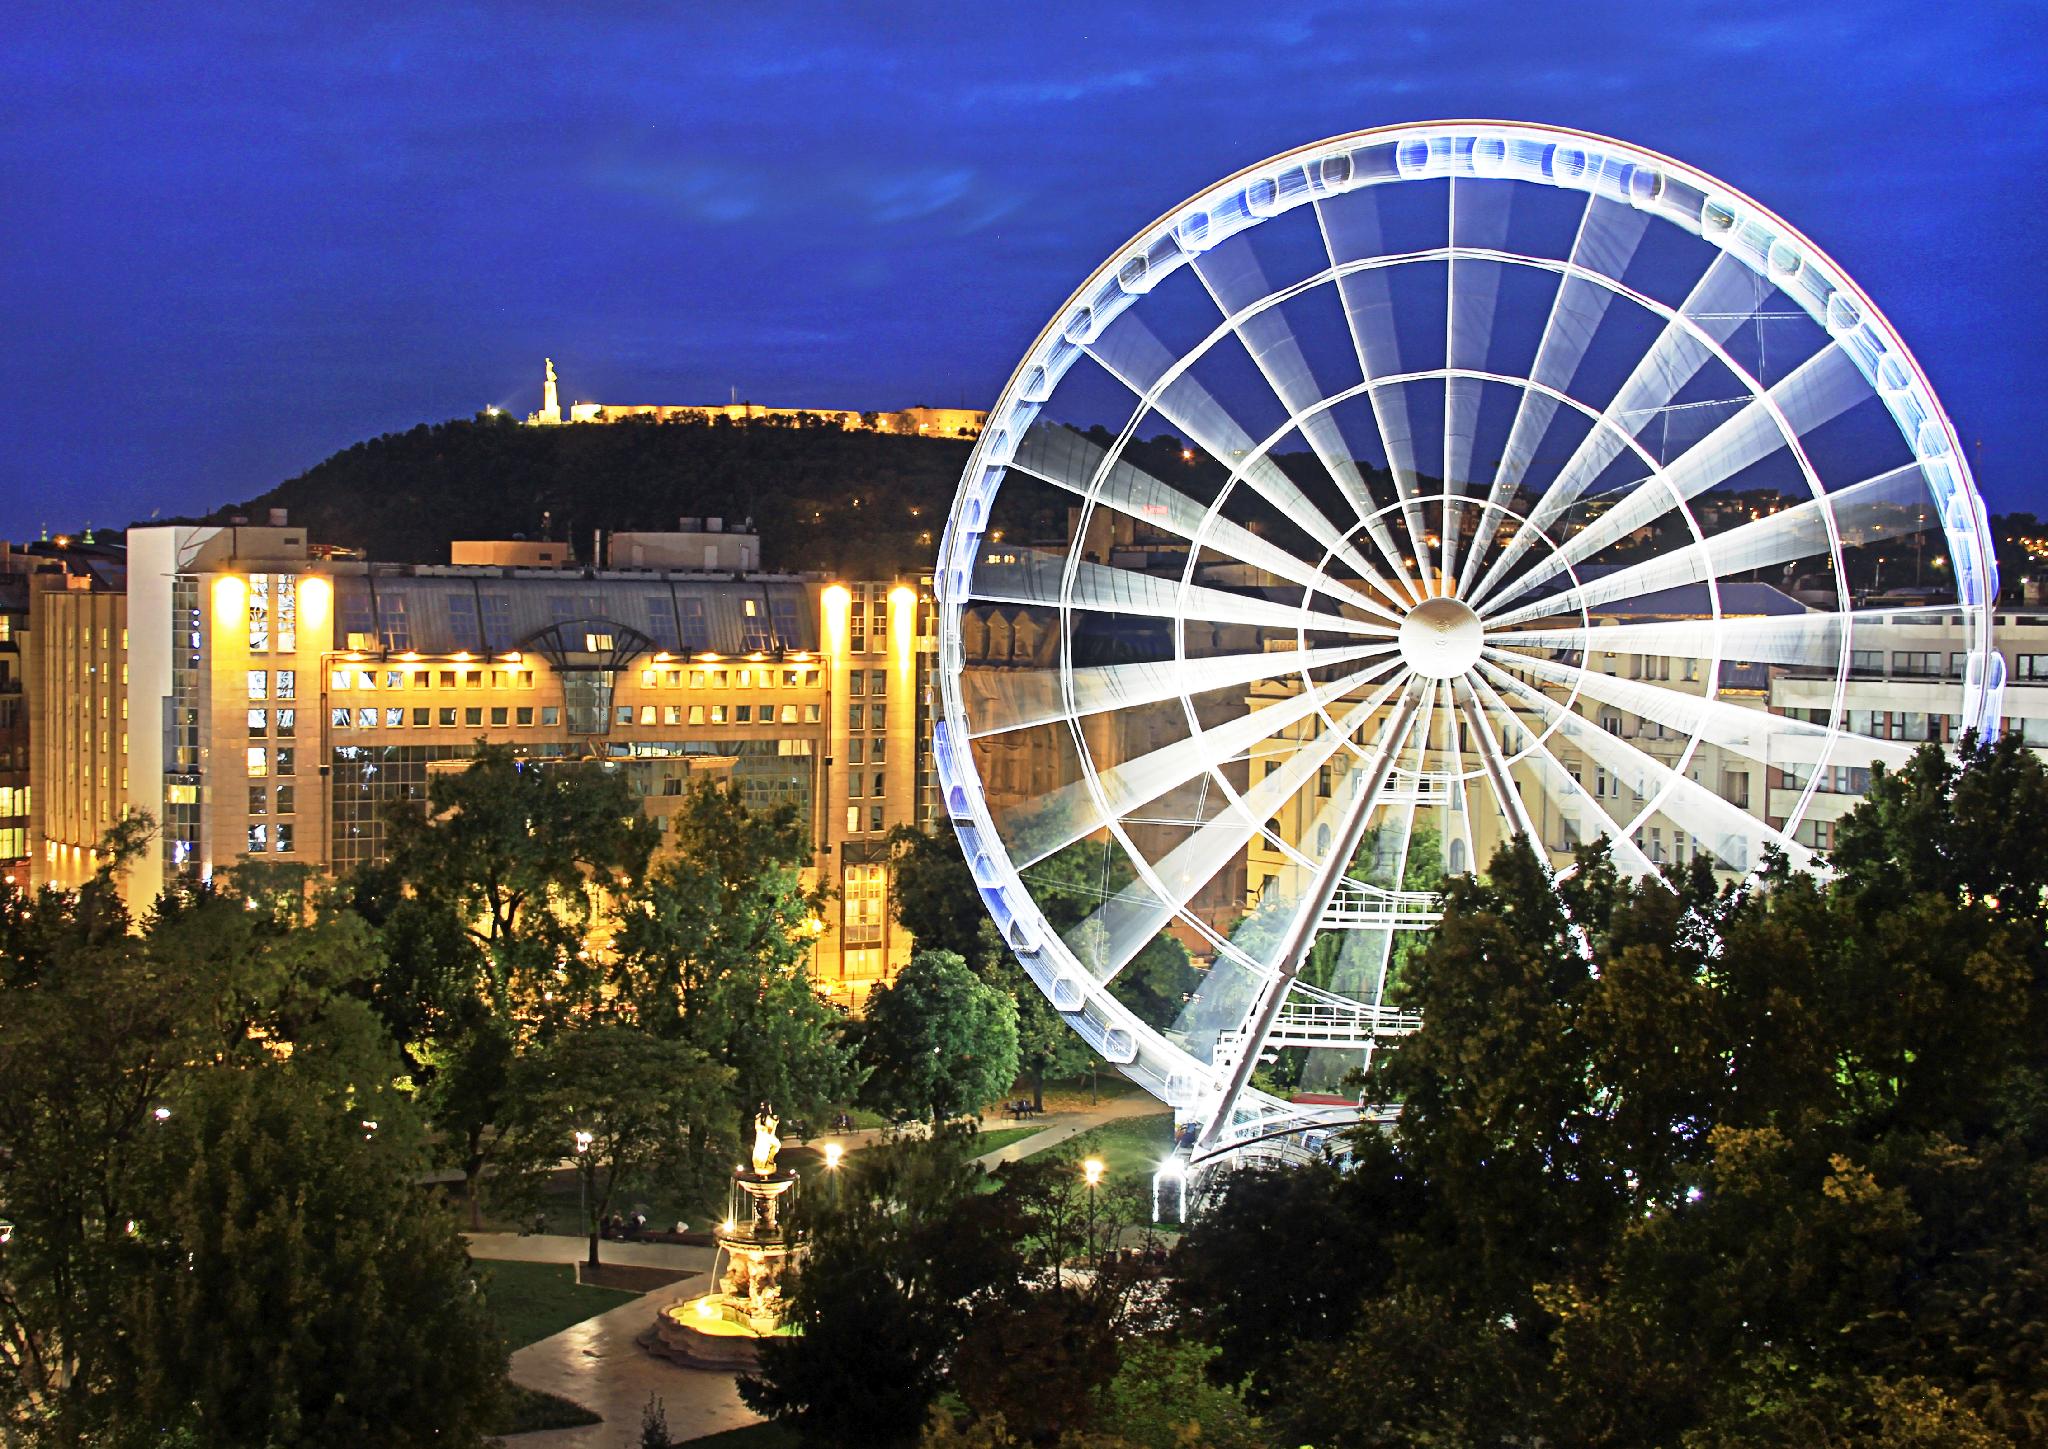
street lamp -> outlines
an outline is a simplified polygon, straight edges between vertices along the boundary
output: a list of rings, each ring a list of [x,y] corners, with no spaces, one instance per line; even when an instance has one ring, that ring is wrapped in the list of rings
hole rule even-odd
[[[577,1167],[580,1215],[588,1233],[590,1267],[598,1266],[599,1249],[597,1225],[592,1221],[588,1204],[588,1175],[584,1162],[579,1159],[586,1158],[594,1141],[594,1133],[577,1129],[573,1134],[574,1147],[579,1160]]]
[[[1088,1191],[1088,1251],[1092,1257],[1096,1251],[1094,1235],[1095,1231],[1096,1191],[1104,1175],[1105,1165],[1101,1158],[1090,1157],[1083,1162],[1083,1172]]]
[[[836,1170],[842,1162],[844,1151],[843,1144],[834,1142],[826,1144],[823,1150],[825,1166],[828,1171]]]

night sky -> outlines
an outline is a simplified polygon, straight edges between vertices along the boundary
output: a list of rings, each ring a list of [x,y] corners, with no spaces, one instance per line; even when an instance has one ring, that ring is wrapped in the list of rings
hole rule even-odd
[[[497,404],[523,413],[537,406],[542,355],[556,358],[566,402],[754,402],[818,406],[987,405],[1050,312],[1120,241],[1191,192],[1268,154],[1348,129],[1441,116],[1496,116],[1586,127],[1671,153],[1747,191],[1806,231],[1876,298],[1920,357],[1978,462],[1991,507],[2048,509],[2048,443],[2038,425],[2047,384],[2048,9],[2036,3],[1680,0],[1589,6],[1495,3],[1047,5],[503,4],[491,6],[32,4],[0,21],[0,396],[0,533],[198,510],[255,492],[360,438]]]

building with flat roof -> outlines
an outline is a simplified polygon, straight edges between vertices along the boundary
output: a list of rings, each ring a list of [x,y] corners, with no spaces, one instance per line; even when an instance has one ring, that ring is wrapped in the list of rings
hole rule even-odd
[[[694,780],[711,779],[756,807],[793,806],[814,846],[808,877],[835,893],[820,922],[814,966],[821,990],[851,1004],[908,960],[909,941],[887,912],[888,830],[931,817],[922,702],[931,614],[914,585],[664,567],[597,569],[494,564],[405,567],[321,557],[300,528],[184,525],[131,530],[125,579],[88,577],[35,593],[47,720],[38,731],[38,880],[70,887],[91,874],[93,844],[125,812],[145,811],[162,822],[158,848],[129,871],[128,891],[136,903],[244,860],[299,861],[339,875],[382,858],[390,811],[424,805],[429,781],[492,743],[537,762],[595,760],[626,775],[645,814],[664,823]],[[680,562],[689,546],[636,535]]]

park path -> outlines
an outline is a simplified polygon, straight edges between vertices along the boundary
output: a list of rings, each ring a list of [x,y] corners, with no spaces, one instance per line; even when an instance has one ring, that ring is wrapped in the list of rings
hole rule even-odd
[[[1061,1113],[1040,1131],[982,1155],[975,1161],[985,1168],[992,1169],[1036,1154],[1110,1122],[1132,1117],[1163,1114],[1168,1110],[1158,1100],[1147,1095],[1135,1094],[1112,1099],[1085,1111]],[[985,1119],[984,1130],[990,1130],[1006,1124]]]
[[[659,1288],[512,1353],[509,1376],[518,1385],[564,1397],[602,1416],[603,1423],[506,1437],[506,1449],[628,1449],[639,1444],[642,1412],[651,1393],[662,1400],[671,1438],[678,1443],[758,1422],[758,1417],[739,1402],[731,1375],[685,1368],[647,1353],[636,1341],[664,1306],[697,1290],[711,1267],[712,1248],[652,1243],[606,1242],[600,1252],[607,1263],[666,1268],[694,1273],[696,1278]],[[479,1260],[575,1263],[583,1260],[588,1243],[578,1236],[467,1234],[471,1256]]]

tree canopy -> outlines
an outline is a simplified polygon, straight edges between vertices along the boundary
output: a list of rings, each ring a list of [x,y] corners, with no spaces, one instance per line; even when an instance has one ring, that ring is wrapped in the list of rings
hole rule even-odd
[[[870,1074],[863,1088],[864,1100],[898,1120],[923,1116],[934,1122],[975,1114],[1005,1091],[1016,1076],[1018,1061],[1017,1011],[1010,998],[979,980],[956,953],[928,950],[915,955],[893,983],[877,987],[870,995],[860,1040],[861,1061]]]

